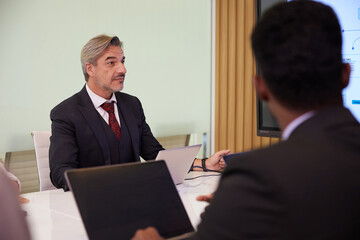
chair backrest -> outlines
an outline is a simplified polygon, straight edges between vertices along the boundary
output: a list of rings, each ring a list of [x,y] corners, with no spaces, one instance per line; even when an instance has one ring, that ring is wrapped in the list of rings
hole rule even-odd
[[[39,180],[36,161],[35,152],[34,150],[25,150],[23,151],[6,152],[4,163],[5,168],[10,172],[16,176],[19,180],[21,184],[21,192],[19,193],[24,193],[35,192],[39,191]]]
[[[182,135],[176,135],[172,136],[158,137],[156,138],[162,146],[166,149],[178,148],[187,146],[189,145],[190,135],[191,134],[186,134]]]
[[[36,159],[40,185],[40,191],[55,189],[50,179],[49,157],[49,152],[50,140],[51,132],[49,131],[33,131],[31,134],[33,138],[35,150]]]

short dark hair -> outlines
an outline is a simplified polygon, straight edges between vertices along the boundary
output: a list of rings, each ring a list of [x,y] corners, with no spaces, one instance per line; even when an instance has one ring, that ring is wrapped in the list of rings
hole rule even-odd
[[[341,93],[342,87],[341,79],[342,71],[342,40],[340,24],[334,11],[328,6],[321,3],[309,1],[294,1],[286,3],[280,3],[265,12],[254,28],[251,39],[253,51],[256,59],[259,72],[268,87],[277,100],[285,106],[299,110],[308,110],[336,104],[342,104],[342,97]]]

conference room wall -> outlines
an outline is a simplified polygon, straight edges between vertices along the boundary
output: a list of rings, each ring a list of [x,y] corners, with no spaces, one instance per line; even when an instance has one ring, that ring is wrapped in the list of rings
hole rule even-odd
[[[99,34],[117,35],[123,41],[126,58],[127,75],[125,82],[124,92],[137,96],[142,102],[148,122],[156,136],[163,136],[190,133],[210,132],[211,56],[211,0],[78,0],[74,1],[70,0],[0,0],[0,103],[1,107],[0,128],[0,156],[5,152],[32,149],[33,144],[30,132],[34,130],[46,131],[50,130],[51,122],[49,116],[50,110],[56,105],[80,90],[85,83],[80,64],[80,52],[83,45],[92,37]]]

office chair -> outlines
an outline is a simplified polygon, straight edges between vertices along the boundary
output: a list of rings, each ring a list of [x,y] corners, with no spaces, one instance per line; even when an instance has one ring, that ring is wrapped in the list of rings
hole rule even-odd
[[[36,159],[40,185],[40,191],[55,189],[50,179],[49,158],[49,152],[50,140],[51,132],[49,131],[33,131],[31,134],[33,138],[35,150]]]
[[[7,170],[16,176],[19,180],[21,184],[21,192],[19,193],[24,193],[35,192],[39,191],[39,181],[36,163],[35,150],[27,150],[23,151],[6,152],[4,161],[4,165]]]
[[[190,134],[185,134],[183,135],[176,135],[172,136],[158,137],[156,138],[162,146],[166,149],[170,149],[175,148],[184,147],[189,145],[190,138]]]

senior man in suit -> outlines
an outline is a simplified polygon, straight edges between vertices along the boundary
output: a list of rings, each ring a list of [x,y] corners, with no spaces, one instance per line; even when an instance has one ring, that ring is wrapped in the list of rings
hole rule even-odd
[[[348,109],[343,107],[342,89],[348,85],[350,72],[350,64],[342,62],[342,41],[341,30],[337,17],[331,8],[318,2],[306,1],[293,1],[277,5],[266,12],[257,24],[252,35],[252,46],[260,74],[253,79],[259,97],[267,102],[269,107],[283,130],[283,141],[271,147],[231,156],[214,196],[201,196],[199,200],[212,200],[204,215],[194,239],[214,240],[221,239],[302,239],[360,239],[360,125]],[[137,232],[135,239],[161,239],[153,227]]]
[[[100,35],[93,38],[86,43],[81,52],[81,64],[86,83],[82,90],[53,108],[50,114],[52,122],[52,133],[49,152],[51,182],[57,187],[69,190],[63,173],[69,169],[89,167],[140,161],[140,156],[146,160],[155,159],[159,151],[164,149],[154,137],[149,126],[146,122],[142,106],[138,98],[125,93],[119,92],[123,89],[126,72],[125,59],[121,41],[115,36]],[[212,170],[219,170],[224,167],[223,154],[229,154],[228,149],[216,153],[204,162],[199,159],[194,160],[194,165]]]

